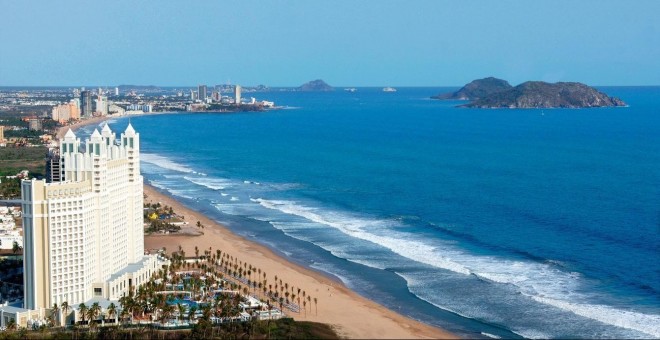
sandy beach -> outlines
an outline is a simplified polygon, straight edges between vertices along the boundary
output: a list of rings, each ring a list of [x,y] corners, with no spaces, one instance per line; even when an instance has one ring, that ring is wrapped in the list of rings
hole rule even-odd
[[[69,129],[75,130],[83,126],[95,124],[98,124],[112,117],[104,116],[95,117],[79,121],[73,124],[65,126],[59,128],[56,135],[56,139],[63,138],[66,133]]]
[[[313,298],[317,298],[317,304],[307,304],[307,313],[288,314],[297,320],[305,320],[332,324],[341,336],[349,338],[384,338],[394,339],[425,338],[435,339],[458,338],[456,335],[405,317],[359,295],[347,288],[341,283],[316,272],[290,262],[263,246],[245,239],[232,233],[223,226],[199,213],[186,207],[171,197],[161,193],[145,183],[144,192],[147,196],[145,202],[165,204],[172,207],[177,215],[182,215],[189,224],[181,229],[181,233],[174,235],[155,235],[145,236],[145,250],[155,250],[165,247],[168,254],[176,250],[180,245],[187,254],[194,254],[195,246],[201,251],[211,248],[220,250],[264,270],[270,280],[275,276],[307,292]],[[57,137],[63,137],[69,128],[75,130],[83,126],[100,123],[110,117],[95,117],[58,129]],[[206,227],[198,229],[195,225],[198,220]]]
[[[144,191],[147,196],[144,202],[159,203],[171,206],[177,214],[185,216],[185,221],[189,222],[190,229],[197,229],[196,222],[200,221],[205,227],[201,236],[187,235],[151,235],[145,237],[145,250],[153,250],[165,247],[168,254],[177,249],[180,245],[187,254],[193,254],[196,246],[201,252],[212,247],[214,251],[218,249],[266,271],[270,280],[275,274],[284,281],[301,288],[318,301],[315,307],[318,311],[307,306],[308,312],[290,315],[297,320],[306,320],[332,324],[340,335],[349,338],[457,338],[457,336],[437,328],[429,326],[398,314],[378,304],[358,295],[339,282],[330,279],[318,273],[288,261],[265,247],[233,234],[229,230],[201,214],[185,207],[180,203],[169,196],[162,194],[149,185],[144,185]]]

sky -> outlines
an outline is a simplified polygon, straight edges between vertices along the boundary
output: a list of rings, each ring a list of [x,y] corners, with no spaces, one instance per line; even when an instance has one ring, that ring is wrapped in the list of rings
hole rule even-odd
[[[24,1],[0,0],[0,86],[45,86],[140,85],[185,86],[226,84],[281,86],[298,86],[310,80],[321,79],[334,86],[460,86],[474,79],[492,76],[505,79],[514,85],[528,80],[559,81],[579,81],[591,85],[660,85],[660,1],[587,1],[523,1],[361,0],[297,1],[242,0],[238,1],[123,1]]]

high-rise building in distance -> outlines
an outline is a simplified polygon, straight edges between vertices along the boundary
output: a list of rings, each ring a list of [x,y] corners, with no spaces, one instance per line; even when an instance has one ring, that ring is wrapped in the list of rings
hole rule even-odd
[[[202,101],[206,101],[207,95],[207,86],[205,85],[199,85],[198,88],[198,99]]]
[[[241,86],[239,85],[235,85],[234,90],[235,102],[237,105],[241,103]]]
[[[92,101],[92,95],[90,91],[81,91],[81,115],[83,118],[87,118],[91,117],[93,112]]]
[[[108,111],[108,101],[106,96],[99,95],[95,101],[95,112],[103,116],[107,115]]]
[[[72,99],[69,103],[58,105],[52,108],[51,115],[51,119],[57,121],[61,123],[65,123],[72,119],[76,120],[80,118],[80,114],[79,109],[76,103],[76,99]]]

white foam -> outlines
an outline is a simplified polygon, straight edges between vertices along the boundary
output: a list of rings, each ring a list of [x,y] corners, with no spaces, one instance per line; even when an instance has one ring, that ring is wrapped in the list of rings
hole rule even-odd
[[[209,178],[205,177],[203,178],[190,176],[186,176],[183,178],[195,184],[214,190],[223,190],[227,188],[232,186],[232,182],[226,179],[214,178]]]
[[[313,268],[329,274],[339,279],[342,283],[350,288],[351,286],[351,280],[344,276],[336,273],[336,271],[331,271],[324,267],[317,264],[318,263],[314,263],[309,266]]]
[[[140,156],[141,161],[153,164],[166,169],[187,173],[194,173],[194,170],[186,166],[171,160],[170,159],[160,155],[154,154],[145,153],[141,153]]]
[[[155,187],[163,190],[167,190],[168,188],[164,185],[157,181],[152,181],[148,183]]]
[[[234,196],[232,196],[230,200],[231,201],[239,201],[239,198]]]
[[[605,305],[583,304],[574,303],[545,297],[535,296],[531,296],[533,300],[565,310],[566,310],[578,315],[612,325],[641,332],[649,335],[655,338],[660,338],[660,315],[648,314],[644,314],[632,311],[618,309]]]
[[[496,335],[485,332],[481,332],[481,334],[487,337],[495,339],[501,339],[501,337]]]
[[[172,195],[182,197],[188,199],[195,199],[194,197],[187,195],[182,191],[169,190]]]
[[[514,333],[526,339],[550,339],[553,337],[548,334],[538,330],[510,330]]]
[[[627,311],[606,306],[589,304],[587,297],[577,292],[582,279],[579,273],[570,273],[560,270],[551,262],[547,263],[519,260],[506,260],[490,256],[474,256],[440,241],[414,239],[415,235],[393,231],[390,227],[397,221],[381,220],[354,216],[350,214],[305,206],[293,201],[279,200],[251,199],[264,207],[304,218],[311,221],[334,228],[349,236],[368,241],[386,248],[408,259],[465,275],[472,275],[491,282],[515,286],[517,290],[538,302],[565,310],[581,316],[616,326],[635,330],[660,338],[660,316]],[[364,259],[356,259],[331,247],[323,247],[350,261],[360,263],[377,268],[383,267]],[[535,331],[524,331],[525,337],[544,338],[548,335]]]
[[[258,199],[251,199],[267,208],[278,210],[288,214],[299,216],[315,222],[335,228],[347,235],[371,242],[385,247],[403,256],[416,261],[468,275],[471,273],[467,268],[443,256],[438,256],[441,249],[420,242],[407,239],[407,236],[389,231],[390,236],[395,234],[401,237],[384,236],[364,231],[370,229],[381,229],[392,224],[393,221],[389,221],[373,219],[368,219],[327,212],[319,214],[316,209],[299,205],[292,201],[282,201]]]
[[[284,191],[301,188],[302,186],[301,184],[297,183],[267,183],[269,184],[265,184],[270,188],[280,191]]]

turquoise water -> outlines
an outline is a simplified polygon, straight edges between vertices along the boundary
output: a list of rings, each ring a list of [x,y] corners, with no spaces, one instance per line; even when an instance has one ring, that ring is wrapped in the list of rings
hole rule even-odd
[[[198,308],[198,303],[194,301],[188,299],[172,298],[165,302],[169,305],[173,305],[175,306],[180,304],[187,307],[193,307]]]
[[[254,95],[290,108],[262,113],[157,115],[131,118],[142,139],[142,173],[152,185],[229,226],[235,232],[269,246],[290,259],[337,278],[356,291],[405,315],[471,337],[500,336],[505,337],[660,338],[660,88],[602,88],[626,101],[631,107],[576,110],[475,110],[454,108],[457,103],[427,100],[443,88],[401,88],[397,93],[384,93],[377,89],[359,89],[354,93],[258,93]],[[111,121],[112,129],[124,129],[127,119]],[[331,297],[319,296],[319,303]]]

